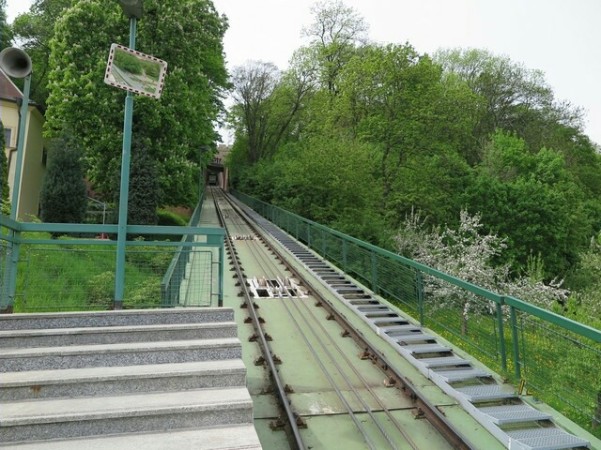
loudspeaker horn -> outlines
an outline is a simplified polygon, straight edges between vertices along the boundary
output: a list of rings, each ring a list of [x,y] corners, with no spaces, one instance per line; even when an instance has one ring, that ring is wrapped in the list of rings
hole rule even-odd
[[[8,75],[15,78],[25,78],[32,72],[32,64],[31,59],[27,53],[19,48],[10,47],[0,51],[0,68]]]

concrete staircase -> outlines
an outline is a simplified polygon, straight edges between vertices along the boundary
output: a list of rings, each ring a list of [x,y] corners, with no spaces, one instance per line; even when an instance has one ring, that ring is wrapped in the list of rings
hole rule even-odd
[[[0,448],[31,449],[166,449],[261,449],[253,424],[252,401],[245,385],[246,371],[241,359],[241,347],[232,310],[228,308],[188,308],[168,310],[133,310],[84,313],[17,314],[0,316]]]

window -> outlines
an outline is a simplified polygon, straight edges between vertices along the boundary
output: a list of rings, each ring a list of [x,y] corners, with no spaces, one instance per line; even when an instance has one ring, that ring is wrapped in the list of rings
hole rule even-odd
[[[5,147],[12,147],[12,129],[10,128],[4,128],[4,137]]]

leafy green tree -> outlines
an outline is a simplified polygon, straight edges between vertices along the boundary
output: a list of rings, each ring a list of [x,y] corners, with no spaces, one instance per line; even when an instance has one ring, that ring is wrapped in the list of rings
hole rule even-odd
[[[523,140],[505,133],[499,132],[494,135],[483,156],[483,164],[466,190],[465,200],[470,211],[480,212],[484,223],[501,236],[506,236],[508,240],[508,250],[504,262],[511,261],[516,271],[525,269],[529,256],[541,254],[547,278],[565,274],[577,259],[578,252],[586,247],[588,237],[593,233],[592,222],[586,211],[584,197],[567,168],[563,156],[558,152],[542,148],[538,153],[529,153]]]
[[[9,187],[8,182],[8,161],[6,156],[5,149],[4,128],[2,123],[0,120],[0,211],[2,214],[9,215],[10,213]]]
[[[48,92],[48,75],[50,71],[49,61],[50,51],[50,41],[54,35],[54,27],[56,22],[67,8],[74,4],[76,0],[34,0],[28,12],[18,15],[11,26],[15,39],[31,58],[33,67],[32,74],[30,98],[45,109]]]
[[[326,88],[328,93],[333,94],[338,93],[338,77],[344,66],[354,54],[357,46],[366,43],[368,26],[362,17],[352,8],[347,6],[339,0],[330,0],[320,3],[316,3],[312,9],[314,23],[303,29],[303,33],[309,40],[309,47],[310,53],[316,63],[318,80]]]
[[[199,149],[203,146],[214,146],[217,136],[213,125],[223,108],[221,99],[225,88],[229,86],[224,62],[222,41],[227,25],[225,18],[219,15],[209,0],[179,0],[167,3],[149,0],[144,3],[144,17],[139,21],[137,45],[138,50],[166,60],[169,66],[162,98],[158,100],[137,97],[135,102],[133,139],[149,142],[148,149],[151,158],[158,162],[156,167],[162,195],[159,203],[190,204],[196,200],[199,169]],[[50,44],[49,91],[46,130],[47,136],[54,136],[67,124],[81,141],[85,152],[88,175],[95,188],[111,199],[117,190],[122,138],[124,92],[104,84],[103,80],[109,47],[112,42],[127,43],[127,20],[116,3],[110,8],[101,0],[86,0],[64,10],[56,24]]]
[[[341,75],[341,91],[339,97],[339,123],[353,130],[353,134],[359,139],[370,143],[378,150],[374,156],[378,162],[378,177],[382,186],[383,203],[392,227],[396,228],[404,214],[419,202],[421,207],[428,208],[427,213],[444,220],[446,214],[436,208],[449,203],[442,197],[453,197],[453,192],[460,188],[467,168],[458,157],[458,151],[464,141],[468,139],[472,125],[471,118],[463,112],[470,107],[474,97],[459,85],[444,85],[440,68],[428,56],[421,56],[410,46],[389,45],[383,46],[370,45],[363,48],[360,53],[349,61]],[[423,175],[422,169],[424,164],[434,169],[431,177]]]
[[[13,33],[11,27],[9,27],[7,23],[6,8],[6,0],[0,0],[0,50],[10,46],[13,39]]]
[[[481,148],[488,140],[489,136],[498,129],[514,132],[526,141],[535,150],[544,146],[555,146],[548,139],[553,135],[559,124],[579,129],[582,123],[582,112],[568,103],[556,101],[551,87],[547,84],[541,71],[528,69],[506,57],[494,55],[485,50],[471,49],[450,49],[437,52],[434,60],[441,64],[447,74],[452,74],[467,84],[480,99],[475,109],[478,119],[473,131],[476,139],[476,146]],[[473,164],[478,162],[477,148],[469,150],[469,162]]]
[[[271,63],[249,62],[244,66],[235,68],[232,75],[234,90],[234,98],[236,105],[233,109],[233,121],[238,129],[238,134],[242,134],[246,137],[247,149],[246,147],[247,161],[251,164],[256,163],[261,157],[267,155],[269,151],[269,141],[271,137],[268,133],[268,124],[271,119],[270,99],[279,81],[279,70]]]
[[[52,223],[83,223],[87,207],[87,192],[81,160],[81,150],[72,138],[57,138],[50,146],[46,173],[44,179],[40,199],[42,221]]]

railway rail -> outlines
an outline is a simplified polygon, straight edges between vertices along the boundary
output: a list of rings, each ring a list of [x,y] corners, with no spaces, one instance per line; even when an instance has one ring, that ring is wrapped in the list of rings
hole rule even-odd
[[[245,307],[255,330],[251,340],[258,342],[263,355],[256,363],[267,366],[281,410],[280,418],[272,423],[273,427],[286,429],[291,448],[332,448],[332,442],[339,448],[401,449],[446,448],[509,448],[491,424],[484,423],[458,399],[420,372],[418,365],[407,363],[407,356],[390,344],[402,345],[405,350],[421,343],[421,360],[450,369],[439,372],[447,384],[462,374],[475,379],[490,379],[489,374],[454,355],[450,349],[443,348],[430,336],[392,310],[277,228],[214,187],[212,193],[220,220],[227,233],[226,240],[233,270],[237,276]],[[534,446],[514,440],[515,448],[585,448],[587,442],[563,432],[563,446]],[[538,428],[558,430],[546,423],[549,417],[533,416]]]

